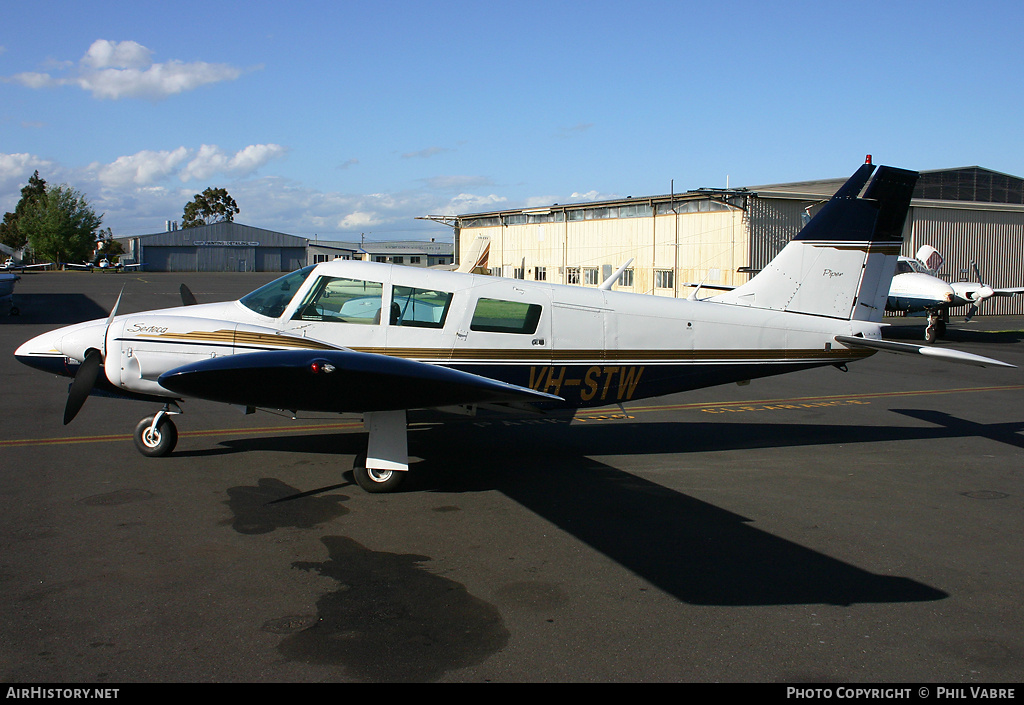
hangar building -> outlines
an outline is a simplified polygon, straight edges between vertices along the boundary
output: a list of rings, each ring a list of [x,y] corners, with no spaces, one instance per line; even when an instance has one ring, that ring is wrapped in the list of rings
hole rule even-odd
[[[206,272],[248,271],[265,272],[288,272],[310,264],[337,259],[362,259],[424,267],[449,264],[453,261],[453,246],[451,242],[421,241],[387,241],[352,243],[327,241],[311,241],[306,238],[232,222],[220,222],[181,230],[169,222],[165,232],[136,236],[117,238],[126,250],[120,261],[125,264],[142,263],[144,271]]]
[[[692,282],[738,286],[759,270],[801,229],[806,212],[813,214],[848,178],[840,178],[731,189],[700,189],[674,194],[452,216],[428,216],[454,227],[456,256],[462,271],[486,271],[494,275],[596,287],[622,265],[632,260],[614,289],[663,296],[689,296]],[[1024,286],[1024,179],[975,166],[921,172],[905,227],[903,254],[911,257],[923,244],[935,247],[946,260],[938,275],[949,281],[976,280],[971,263],[976,261],[987,286]],[[981,314],[1024,314],[1024,297],[992,298],[982,307]]]
[[[219,222],[209,225],[180,229],[171,226],[164,232],[117,239],[123,244],[125,251],[122,261],[126,263],[142,263],[145,270],[152,271],[202,272],[251,271],[266,272],[289,271],[305,266],[307,259],[307,239],[232,222]]]

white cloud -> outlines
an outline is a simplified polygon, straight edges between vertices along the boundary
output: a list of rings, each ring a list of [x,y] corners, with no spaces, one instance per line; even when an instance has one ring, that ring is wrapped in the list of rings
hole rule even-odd
[[[217,174],[225,174],[240,178],[250,175],[271,160],[282,157],[288,151],[283,146],[275,144],[250,145],[233,154],[228,154],[216,145],[202,145],[195,156],[180,174],[181,181],[198,180],[206,180]]]
[[[148,186],[164,180],[169,177],[188,156],[188,151],[184,146],[171,151],[155,151],[145,150],[132,155],[120,157],[110,164],[104,165],[95,164],[90,167],[95,169],[101,183],[107,188],[123,188],[131,185]]]
[[[59,82],[52,78],[49,74],[37,72],[22,72],[4,80],[10,82],[18,83],[27,87],[37,89],[44,88],[58,84]]]
[[[243,178],[254,173],[268,162],[285,154],[287,149],[277,144],[259,144],[248,146],[234,153],[227,152],[215,145],[203,145],[197,150],[191,150],[183,146],[170,150],[144,150],[131,155],[121,156],[109,164],[96,163],[90,164],[86,171],[92,174],[104,188],[113,189],[135,187],[154,186],[176,176],[181,182],[204,181],[217,177]]]
[[[408,152],[401,155],[403,159],[424,158],[429,158],[444,153],[454,151],[450,149],[435,146],[412,152]]]
[[[117,68],[134,68],[139,69],[147,67],[152,63],[151,58],[153,51],[133,41],[114,42],[107,40],[97,40],[90,47],[80,62],[94,69]]]
[[[507,198],[493,194],[482,196],[466,193],[460,193],[459,195],[451,199],[441,214],[461,214],[494,210],[494,207],[507,202]]]
[[[0,202],[14,201],[4,211],[11,210],[20,198],[20,190],[23,185],[27,184],[34,171],[39,170],[41,178],[50,183],[52,177],[46,173],[52,171],[54,167],[53,163],[27,153],[20,153],[8,154],[0,153]]]
[[[35,72],[20,73],[2,80],[34,88],[71,85],[80,87],[100,99],[141,98],[158,100],[206,85],[236,79],[243,73],[241,69],[225,64],[198,62],[188,63],[174,60],[164,63],[153,63],[151,50],[133,41],[115,42],[101,39],[94,42],[79,62],[77,72],[70,76],[54,76],[49,73]]]

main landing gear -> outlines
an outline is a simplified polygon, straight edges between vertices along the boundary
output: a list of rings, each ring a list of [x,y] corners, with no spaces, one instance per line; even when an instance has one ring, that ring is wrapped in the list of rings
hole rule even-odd
[[[358,485],[365,491],[372,493],[385,493],[395,491],[408,471],[407,431],[405,410],[370,412],[364,413],[364,426],[369,435],[366,455],[357,457],[353,469],[353,475]]]

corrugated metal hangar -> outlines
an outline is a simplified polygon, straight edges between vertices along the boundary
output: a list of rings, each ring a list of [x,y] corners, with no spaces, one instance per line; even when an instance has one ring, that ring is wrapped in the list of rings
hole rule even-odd
[[[418,241],[391,241],[354,243],[334,242],[312,242],[306,238],[232,222],[219,222],[209,225],[180,229],[169,223],[166,231],[145,235],[117,238],[126,250],[121,259],[122,264],[141,264],[146,271],[208,272],[246,271],[267,272],[288,272],[310,264],[335,259],[363,259],[425,267],[451,263],[453,258],[452,242]]]
[[[125,247],[124,263],[142,263],[145,270],[154,271],[217,272],[234,271],[291,271],[307,264],[307,239],[232,222],[219,222],[214,224],[182,229],[169,229],[164,232],[119,239]]]
[[[495,275],[596,287],[621,266],[632,260],[614,289],[667,296],[687,296],[693,289],[685,283],[740,285],[766,264],[799,231],[808,213],[813,214],[847,179],[841,178],[731,189],[702,189],[666,195],[431,218],[454,227],[456,252],[463,271],[486,271]],[[975,166],[922,172],[905,226],[903,254],[911,257],[922,245],[932,245],[946,258],[940,276],[949,281],[975,281],[972,262],[976,262],[988,286],[1024,286],[1024,179]],[[981,314],[1024,314],[1024,297],[990,299]]]

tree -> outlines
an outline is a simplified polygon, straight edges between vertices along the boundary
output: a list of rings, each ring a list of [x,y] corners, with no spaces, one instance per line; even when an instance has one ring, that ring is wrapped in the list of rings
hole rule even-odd
[[[18,222],[19,229],[26,237],[36,256],[56,262],[84,262],[92,257],[102,216],[97,216],[81,193],[65,185],[48,188],[40,199],[26,210]]]
[[[113,238],[112,230],[109,227],[104,230],[99,230],[97,243],[98,249],[96,256],[97,260],[105,258],[109,259],[124,254],[124,248],[122,244]]]
[[[202,226],[217,222],[233,222],[233,216],[241,211],[234,200],[224,188],[215,189],[209,186],[202,194],[196,194],[193,200],[187,204],[184,209],[182,227],[186,228]]]
[[[27,236],[22,233],[19,225],[19,221],[26,211],[43,197],[46,191],[46,182],[39,177],[38,171],[35,171],[28,184],[21,189],[21,197],[14,212],[6,212],[0,225],[0,242],[16,250],[23,248],[27,241]]]

